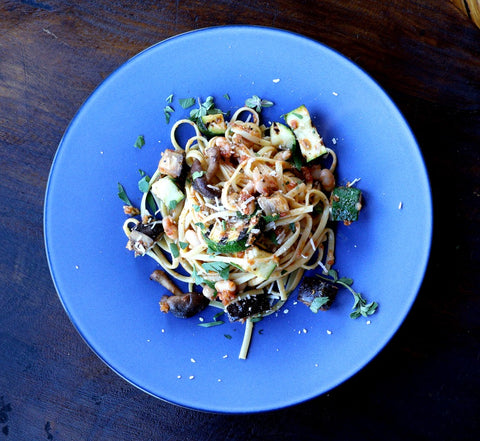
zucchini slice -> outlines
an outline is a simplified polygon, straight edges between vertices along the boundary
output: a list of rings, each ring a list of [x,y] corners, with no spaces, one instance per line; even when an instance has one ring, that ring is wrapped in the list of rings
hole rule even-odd
[[[358,214],[362,207],[362,192],[358,188],[343,186],[335,188],[332,192],[330,199],[331,207],[331,219],[335,221],[342,221],[347,224],[358,220]]]
[[[300,147],[301,152],[307,162],[309,162],[327,153],[327,150],[322,138],[314,126],[313,126],[309,112],[305,106],[303,105],[286,114],[285,119],[287,124],[293,131]]]

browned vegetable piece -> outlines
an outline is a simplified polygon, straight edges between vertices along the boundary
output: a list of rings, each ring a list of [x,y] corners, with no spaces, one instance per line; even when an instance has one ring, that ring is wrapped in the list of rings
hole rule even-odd
[[[172,294],[177,295],[183,295],[183,292],[175,285],[164,271],[160,270],[156,270],[150,275],[150,279],[157,282],[171,292]]]
[[[161,158],[158,165],[158,170],[163,174],[169,175],[173,178],[177,178],[181,175],[184,157],[183,153],[171,149],[167,149],[161,154]]]
[[[175,317],[182,318],[189,318],[200,312],[207,307],[209,303],[209,299],[202,294],[196,292],[186,293],[187,294],[168,296],[163,296],[160,302],[160,308],[163,313],[171,312]]]

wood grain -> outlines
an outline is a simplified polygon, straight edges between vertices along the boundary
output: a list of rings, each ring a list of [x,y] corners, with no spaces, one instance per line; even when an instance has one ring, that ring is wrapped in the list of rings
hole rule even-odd
[[[303,2],[254,0],[205,2],[191,0],[154,2],[26,0],[0,2],[0,244],[0,286],[0,438],[15,440],[274,440],[337,440],[472,439],[478,434],[479,392],[478,352],[480,304],[478,296],[479,237],[480,53],[480,29],[450,2],[403,0],[392,2],[369,0]],[[419,297],[404,325],[382,353],[355,377],[323,396],[292,408],[260,415],[212,415],[179,408],[144,394],[117,376],[96,357],[73,328],[55,292],[45,257],[42,226],[44,193],[52,160],[60,139],[75,112],[102,80],[135,54],[161,40],[188,30],[224,24],[248,24],[271,26],[300,33],[340,51],[372,75],[397,103],[418,139],[431,180],[434,203],[435,226],[431,260]],[[454,275],[452,259],[457,262]]]

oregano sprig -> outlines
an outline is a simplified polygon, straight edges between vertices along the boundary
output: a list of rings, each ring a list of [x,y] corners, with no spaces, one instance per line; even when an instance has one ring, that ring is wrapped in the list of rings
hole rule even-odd
[[[354,290],[352,286],[353,284],[353,279],[345,277],[339,278],[336,270],[330,269],[327,274],[332,278],[328,278],[324,276],[317,274],[317,276],[324,279],[342,286],[350,291],[354,298],[354,303],[352,309],[353,310],[350,314],[350,318],[355,319],[361,316],[367,317],[375,313],[378,307],[378,303],[375,301],[368,303],[366,299],[362,295],[362,294]]]

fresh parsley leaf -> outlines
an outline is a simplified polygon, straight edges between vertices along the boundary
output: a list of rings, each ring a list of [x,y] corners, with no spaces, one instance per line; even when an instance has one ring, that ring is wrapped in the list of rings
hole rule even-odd
[[[289,224],[289,227],[292,232],[295,233],[296,230],[295,223],[294,224],[293,222]]]
[[[182,249],[186,249],[189,245],[189,244],[185,242],[179,241],[179,244]]]
[[[178,258],[179,256],[179,251],[178,246],[174,243],[170,243],[170,249],[171,253],[174,258]]]
[[[194,105],[196,100],[194,100],[196,99],[191,97],[189,98],[179,99],[179,102],[182,108],[186,109]]]
[[[139,135],[136,140],[134,146],[136,148],[141,149],[145,144],[145,140],[144,135]]]
[[[171,200],[173,201],[170,201],[169,206],[168,205],[169,210],[173,210],[177,207],[178,203],[179,202],[175,200]]]
[[[172,103],[174,95],[172,94],[171,94],[166,98],[166,102],[168,103]]]
[[[257,111],[257,112],[261,112],[262,108],[265,108],[270,107],[274,105],[274,103],[268,100],[262,99],[256,95],[251,96],[253,97],[247,99],[245,102],[245,106],[249,107]]]
[[[199,212],[201,207],[198,205],[193,205],[194,210],[195,212]]]
[[[117,183],[118,187],[118,195],[120,199],[128,205],[131,206],[133,206],[127,195],[123,186],[119,183]]]
[[[196,285],[201,285],[205,284],[207,285],[213,289],[215,289],[215,284],[211,281],[203,279],[198,273],[196,268],[194,264],[192,271],[192,277]]]
[[[207,272],[213,271],[211,272],[217,272],[223,279],[227,280],[229,275],[230,270],[230,266],[228,263],[224,262],[209,262],[202,264],[202,266]]]
[[[232,339],[232,336],[228,334],[224,334],[224,337],[230,340]]]
[[[175,112],[174,111],[174,110],[171,106],[167,105],[163,110],[164,110],[164,113],[167,125],[170,121],[171,113]]]
[[[149,183],[151,178],[148,175],[144,174],[142,178],[138,183],[138,187],[141,192],[145,193],[149,191],[150,185]]]

